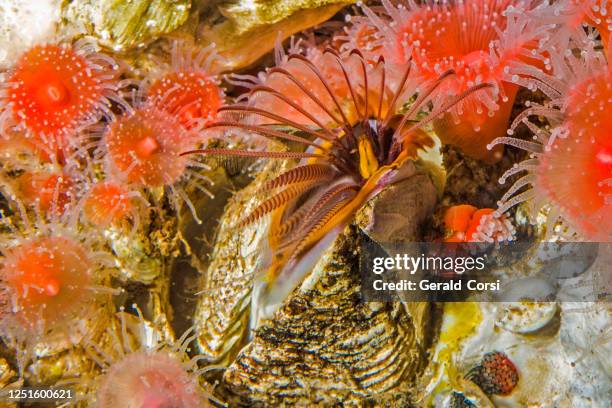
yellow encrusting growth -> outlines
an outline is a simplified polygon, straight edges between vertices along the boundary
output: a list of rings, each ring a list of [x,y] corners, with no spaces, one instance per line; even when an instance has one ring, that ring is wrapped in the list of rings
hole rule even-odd
[[[432,361],[435,362],[431,385],[433,389],[429,390],[427,398],[424,402],[424,406],[434,406],[433,396],[440,395],[444,390],[453,390],[455,384],[462,382],[462,377],[453,360],[453,356],[457,355],[466,339],[474,335],[481,324],[483,320],[483,315],[478,302],[444,303],[444,314],[445,318],[441,330],[439,341]]]

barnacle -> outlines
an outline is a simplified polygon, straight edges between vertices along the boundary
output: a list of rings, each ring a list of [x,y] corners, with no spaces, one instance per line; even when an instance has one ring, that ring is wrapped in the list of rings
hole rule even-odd
[[[386,12],[380,15],[364,6],[364,11],[379,32],[377,41],[374,45],[390,61],[400,66],[412,62],[421,78],[432,80],[451,68],[456,72],[456,76],[437,89],[433,96],[434,103],[438,106],[451,96],[482,83],[490,83],[495,85],[466,99],[447,114],[433,122],[438,135],[444,143],[456,145],[473,158],[495,161],[502,157],[500,153],[487,151],[486,144],[503,133],[507,127],[516,94],[520,86],[535,87],[535,82],[531,78],[544,66],[539,43],[546,35],[546,26],[535,25],[523,16],[525,2],[517,0],[492,0],[460,1],[426,1],[421,5],[400,3],[397,7],[388,2],[383,2]]]
[[[188,152],[210,155],[230,155],[267,158],[300,159],[299,164],[262,186],[260,193],[268,197],[236,226],[241,227],[272,213],[272,220],[268,235],[272,256],[267,274],[267,281],[273,288],[264,289],[265,296],[272,294],[274,299],[283,299],[309,270],[321,251],[341,232],[357,210],[369,199],[378,194],[385,186],[398,181],[399,169],[406,160],[415,158],[418,149],[431,146],[431,139],[421,128],[470,95],[489,87],[487,83],[471,87],[423,117],[430,94],[453,74],[449,71],[429,84],[418,83],[411,77],[411,65],[407,65],[401,80],[395,87],[387,82],[387,68],[383,58],[371,66],[357,50],[342,56],[332,49],[327,49],[316,63],[300,54],[289,54],[288,61],[301,67],[293,72],[309,72],[310,76],[298,77],[285,68],[270,69],[267,85],[258,85],[251,89],[247,103],[222,107],[222,119],[207,128],[225,128],[254,133],[271,140],[278,139],[307,147],[305,151],[258,151],[223,149],[207,149]],[[400,98],[407,99],[415,98],[405,112],[399,102]],[[247,117],[242,121],[231,120],[237,113]],[[277,100],[269,110],[265,104],[271,98]],[[290,119],[276,112],[294,112]],[[292,84],[293,88],[288,90],[285,84]]]
[[[490,146],[503,143],[523,149],[530,153],[530,157],[521,163],[517,164],[503,175],[501,182],[518,173],[526,171],[526,175],[519,178],[501,199],[497,212],[501,214],[520,202],[528,202],[533,217],[548,203],[553,204],[548,215],[548,235],[552,234],[554,226],[559,217],[584,239],[610,241],[612,206],[610,199],[612,195],[612,142],[609,136],[612,125],[606,113],[606,108],[610,103],[612,95],[611,76],[601,55],[598,61],[570,56],[566,62],[565,76],[561,80],[551,77],[549,83],[552,101],[544,106],[533,104],[516,118],[510,133],[520,124],[525,124],[533,133],[535,141],[527,141],[512,137],[504,137],[495,140]],[[545,117],[551,125],[545,127],[537,124],[534,116]]]

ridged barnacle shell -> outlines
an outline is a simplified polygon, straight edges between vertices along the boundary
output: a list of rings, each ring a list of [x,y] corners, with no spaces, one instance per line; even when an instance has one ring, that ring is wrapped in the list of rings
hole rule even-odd
[[[212,261],[204,273],[194,319],[199,334],[198,338],[199,352],[212,362],[228,365],[240,348],[247,334],[249,314],[248,309],[252,286],[252,273],[259,261],[260,253],[257,249],[257,243],[266,239],[264,228],[259,225],[253,224],[239,230],[232,228],[254,205],[252,198],[259,185],[272,178],[286,168],[287,164],[271,162],[262,171],[251,184],[234,196],[230,201],[219,223],[220,227],[211,257]]]
[[[281,172],[284,166],[272,162],[254,182],[235,196],[226,207],[210,264],[204,280],[196,317],[199,334],[199,351],[215,362],[229,366],[223,376],[223,387],[228,397],[240,403],[267,406],[281,404],[295,405],[330,404],[337,402],[361,405],[369,400],[408,404],[410,400],[410,385],[423,366],[430,323],[430,305],[423,303],[368,303],[361,300],[358,261],[358,245],[362,232],[350,225],[323,254],[313,270],[283,303],[277,312],[249,334],[249,318],[253,275],[261,261],[262,252],[258,248],[267,242],[265,223],[236,231],[230,227],[253,207],[252,194],[265,182]],[[396,188],[390,187],[386,196],[384,190],[374,204],[367,205],[359,216],[359,224],[368,225],[378,205],[387,217],[400,209],[390,204],[395,200],[415,207],[404,227],[404,240],[418,240],[416,225],[429,215],[435,202],[435,188],[429,179],[411,163],[407,163],[407,174],[413,175]],[[384,231],[380,223],[398,221],[381,215],[377,230]],[[402,201],[402,195],[415,198]]]
[[[356,236],[354,231],[347,230],[338,239],[317,265],[302,287],[293,293],[271,320],[267,321],[255,332],[253,341],[246,346],[224,374],[224,383],[231,393],[238,395],[242,403],[266,406],[281,404],[303,406],[315,404],[328,405],[339,402],[351,405],[362,405],[368,400],[382,401],[394,399],[394,404],[407,405],[410,400],[410,385],[422,367],[426,344],[425,334],[430,315],[428,304],[411,304],[405,309],[401,303],[361,303],[359,275],[354,247]]]

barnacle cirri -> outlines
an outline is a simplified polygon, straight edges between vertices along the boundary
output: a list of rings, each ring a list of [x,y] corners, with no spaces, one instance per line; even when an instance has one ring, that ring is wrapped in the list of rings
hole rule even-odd
[[[260,193],[268,197],[236,226],[242,227],[272,213],[268,236],[270,254],[265,279],[255,291],[255,303],[278,304],[314,265],[321,253],[344,228],[361,206],[385,187],[401,178],[398,170],[407,159],[415,158],[418,150],[431,145],[431,138],[421,128],[469,96],[491,86],[487,84],[476,85],[451,98],[431,112],[427,112],[427,105],[434,90],[453,75],[453,71],[445,72],[433,81],[424,83],[413,78],[411,64],[406,65],[402,78],[396,85],[389,82],[387,67],[383,58],[371,65],[356,49],[343,55],[329,47],[315,59],[296,53],[290,54],[284,66],[270,69],[265,81],[252,88],[246,103],[222,107],[220,120],[210,125],[208,129],[228,128],[233,131],[259,135],[269,140],[283,140],[302,146],[306,150],[280,151],[264,150],[206,149],[189,152],[210,155],[229,155],[278,159],[300,159],[298,164],[262,186]],[[405,109],[400,101],[413,100]]]

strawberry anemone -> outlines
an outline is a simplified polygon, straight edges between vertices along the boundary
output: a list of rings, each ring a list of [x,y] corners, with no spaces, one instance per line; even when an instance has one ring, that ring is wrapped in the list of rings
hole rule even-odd
[[[189,127],[209,123],[215,119],[224,97],[223,92],[218,83],[217,79],[212,74],[213,65],[219,58],[213,46],[202,48],[196,52],[193,48],[182,42],[175,42],[172,47],[171,58],[171,63],[154,74],[154,78],[147,88],[147,95],[154,105],[177,117],[183,126]]]
[[[121,83],[117,80],[119,67],[111,58],[96,51],[92,43],[87,40],[80,40],[73,44],[51,44],[37,45],[25,51],[10,70],[3,74],[0,86],[0,128],[5,129],[15,127],[23,129],[40,150],[51,156],[55,156],[62,153],[75,142],[77,132],[84,127],[97,121],[103,116],[112,117],[111,106],[112,101],[124,104],[118,94]]]
[[[514,137],[504,137],[494,140],[490,147],[501,143],[521,148],[531,153],[529,158],[506,172],[500,181],[504,182],[509,177],[521,172],[528,173],[518,179],[502,198],[497,212],[501,214],[519,203],[527,202],[534,217],[545,205],[550,204],[547,233],[552,234],[554,226],[560,217],[570,229],[585,240],[608,242],[612,241],[612,137],[612,123],[606,111],[612,106],[612,73],[607,68],[597,69],[597,63],[571,57],[571,68],[566,71],[576,73],[572,76],[559,80],[551,78],[550,87],[552,102],[544,106],[533,104],[517,117],[509,133],[520,124],[527,125],[534,135],[534,141],[521,140]],[[545,118],[550,125],[545,126],[529,120],[533,116]],[[605,64],[602,57],[599,66]]]
[[[200,385],[199,376],[210,369],[198,367],[199,356],[190,358],[187,353],[189,345],[195,337],[191,328],[178,341],[161,342],[161,337],[151,336],[151,333],[159,334],[154,325],[144,320],[139,309],[134,305],[138,313],[139,321],[135,321],[134,316],[125,312],[122,306],[118,315],[120,319],[120,328],[116,321],[106,329],[117,341],[112,350],[103,350],[93,344],[89,354],[103,370],[103,374],[88,385],[95,390],[88,395],[90,404],[102,408],[127,407],[176,407],[189,408],[212,407],[209,392]],[[135,341],[140,342],[140,346],[134,345]]]
[[[2,244],[0,267],[0,291],[4,294],[6,305],[0,318],[0,332],[2,337],[18,349],[23,345],[35,345],[42,341],[68,341],[74,343],[79,342],[82,336],[92,334],[91,322],[102,317],[105,308],[101,306],[112,289],[104,288],[108,275],[104,272],[109,264],[109,258],[105,253],[92,250],[92,243],[81,239],[73,233],[72,229],[55,224],[46,226],[35,233],[25,236],[20,231],[10,235]],[[26,346],[25,351],[33,349]]]
[[[389,2],[383,2],[387,15],[379,15],[365,6],[364,11],[378,31],[382,44],[381,50],[386,59],[399,66],[412,62],[421,78],[431,80],[451,69],[455,72],[454,78],[438,88],[433,96],[434,105],[439,106],[450,97],[481,83],[490,83],[496,86],[467,98],[447,114],[434,121],[435,130],[443,143],[455,145],[471,157],[492,162],[501,158],[501,150],[488,151],[485,146],[496,137],[502,136],[508,126],[512,107],[519,87],[524,85],[534,90],[535,82],[531,79],[544,66],[539,43],[546,33],[546,26],[539,26],[515,10],[521,10],[527,3],[522,0],[484,0],[470,1],[459,0],[455,1],[424,1],[420,6],[412,2],[407,5],[394,6]]]
[[[462,100],[489,86],[482,84],[468,89],[431,112],[424,112],[432,92],[452,75],[449,71],[427,84],[413,80],[411,64],[407,65],[400,81],[393,85],[388,82],[388,72],[383,58],[371,65],[357,50],[341,55],[332,49],[325,49],[320,59],[312,60],[300,54],[289,54],[286,59],[291,69],[270,69],[266,84],[256,86],[251,90],[245,103],[222,107],[219,121],[209,125],[208,129],[223,128],[258,135],[270,141],[284,141],[303,148],[293,151],[217,149],[207,149],[188,152],[209,155],[228,155],[278,159],[297,159],[298,163],[261,187],[260,192],[267,198],[239,223],[238,227],[245,226],[271,214],[268,234],[269,264],[265,267],[267,271],[254,299],[270,306],[278,304],[310,270],[321,254],[344,229],[361,206],[387,186],[402,179],[401,167],[403,163],[416,157],[418,150],[432,145],[432,141],[422,128]],[[415,98],[405,112],[399,101]],[[244,121],[234,121],[234,117],[242,117]]]
[[[74,201],[76,194],[76,187],[74,179],[68,174],[60,172],[26,172],[15,179],[17,197],[25,204],[38,210],[40,213],[51,216],[58,216],[64,213]]]
[[[160,107],[161,102],[157,100],[155,104],[146,100],[137,103],[126,114],[116,118],[105,130],[102,140],[100,156],[106,161],[107,174],[126,184],[136,188],[161,189],[166,191],[175,208],[180,209],[180,199],[187,205],[195,218],[199,221],[192,203],[183,189],[182,182],[188,179],[190,185],[209,195],[211,195],[201,183],[212,184],[210,179],[196,171],[200,169],[209,170],[207,164],[179,155],[183,151],[196,148],[201,138],[198,131],[198,126],[184,126],[180,117]]]
[[[102,228],[118,225],[129,218],[132,222],[134,231],[138,229],[139,220],[138,213],[139,205],[146,205],[147,203],[138,191],[130,191],[129,186],[114,180],[106,180],[92,184],[83,198],[82,206],[85,219],[97,227]]]

